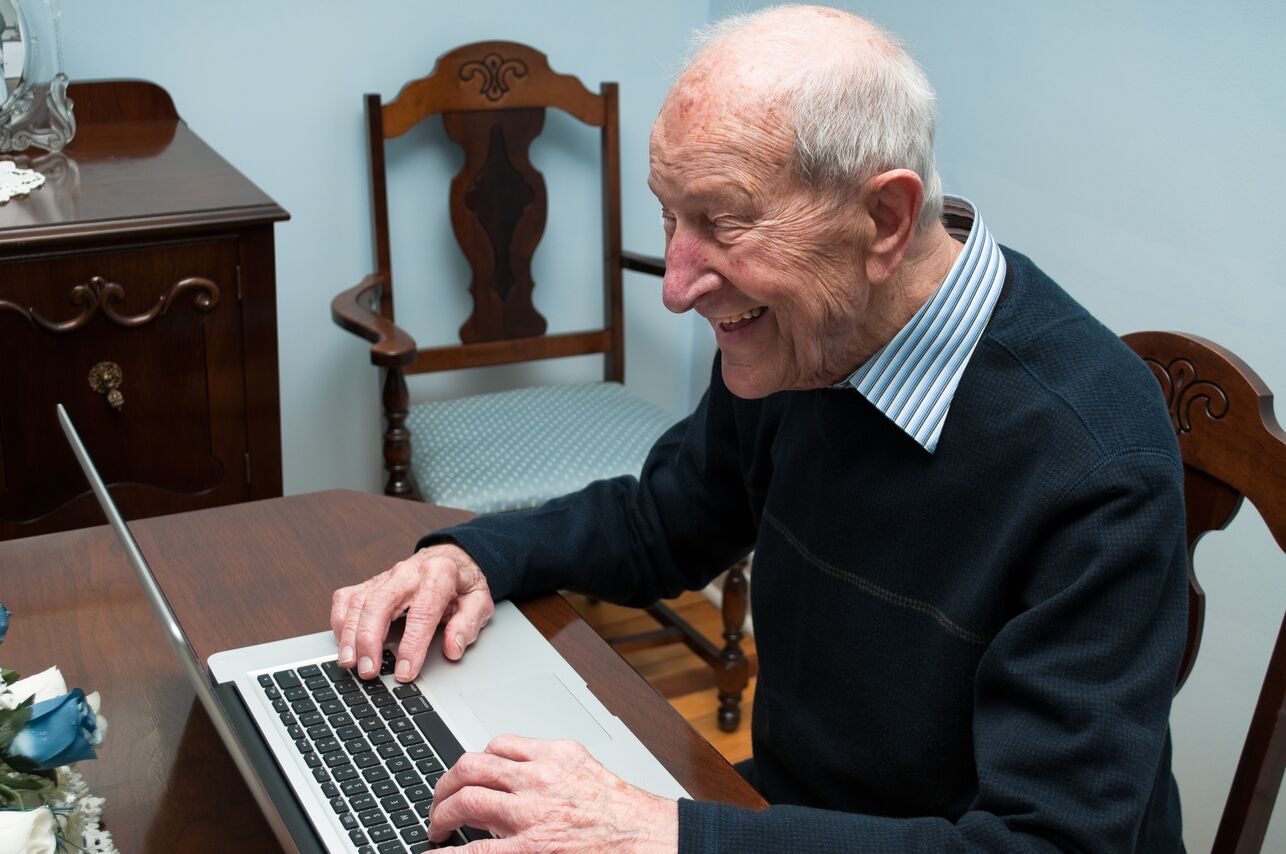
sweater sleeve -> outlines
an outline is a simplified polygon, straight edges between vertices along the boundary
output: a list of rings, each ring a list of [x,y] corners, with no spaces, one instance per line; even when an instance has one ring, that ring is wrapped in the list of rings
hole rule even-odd
[[[680,852],[866,851],[893,852],[1003,852],[1070,851],[1121,852],[1161,850],[1154,839],[1140,837],[1143,814],[1158,815],[1154,798],[1170,805],[1158,811],[1177,829],[1177,802],[1169,772],[1168,713],[1185,639],[1187,583],[1181,472],[1177,459],[1165,451],[1140,449],[1105,460],[1068,489],[1049,519],[1014,588],[1018,612],[991,641],[976,670],[973,729],[978,793],[960,816],[888,818],[778,804],[759,812],[688,800],[680,803]]]
[[[565,588],[619,604],[641,607],[690,589],[698,589],[751,550],[756,531],[740,469],[731,395],[723,388],[717,359],[711,386],[694,413],[667,431],[651,449],[639,477],[627,476],[593,482],[583,489],[530,510],[481,517],[422,537],[416,548],[444,540],[456,543],[478,562],[496,599],[523,597]]]

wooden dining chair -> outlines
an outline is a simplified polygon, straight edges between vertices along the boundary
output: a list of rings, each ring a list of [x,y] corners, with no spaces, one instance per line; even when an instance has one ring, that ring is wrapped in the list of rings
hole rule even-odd
[[[1204,624],[1205,596],[1191,565],[1196,543],[1208,532],[1225,528],[1247,498],[1256,507],[1277,543],[1286,552],[1286,436],[1273,414],[1272,393],[1251,368],[1226,348],[1194,336],[1168,332],[1140,332],[1124,336],[1124,341],[1143,359],[1160,383],[1178,438],[1185,471],[1185,497],[1189,559],[1189,621],[1186,647],[1176,690],[1191,673],[1199,648]],[[1214,842],[1214,854],[1260,852],[1286,766],[1286,609]]]
[[[370,361],[383,370],[383,453],[387,494],[488,513],[531,507],[602,478],[639,472],[649,448],[676,419],[624,388],[623,268],[662,276],[663,261],[622,251],[617,83],[604,83],[596,94],[572,76],[555,73],[542,53],[519,43],[491,41],[465,45],[441,56],[429,76],[408,82],[387,105],[374,93],[365,96],[373,212],[375,271],[332,300],[332,317],[339,326],[371,342]],[[455,237],[471,269],[472,312],[460,328],[460,341],[422,348],[395,319],[385,145],[430,118],[441,121],[447,136],[463,150],[464,162],[449,189],[450,218]],[[589,243],[601,251],[603,322],[599,328],[553,334],[533,302],[532,258],[546,226],[546,183],[528,155],[551,107],[599,130],[602,215],[602,235]],[[603,354],[603,382],[534,386],[443,401],[410,403],[406,375],[587,355]],[[657,636],[684,642],[711,665],[720,688],[720,724],[734,729],[750,671],[740,645],[746,596],[724,596],[724,645],[719,649],[663,603],[647,610],[662,626]],[[745,588],[740,565],[731,569],[733,589]]]

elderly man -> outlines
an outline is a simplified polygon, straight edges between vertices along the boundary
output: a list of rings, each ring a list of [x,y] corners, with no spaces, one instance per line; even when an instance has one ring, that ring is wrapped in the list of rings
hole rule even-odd
[[[636,606],[700,586],[736,558],[755,549],[754,612],[761,666],[753,713],[753,762],[741,769],[773,806],[761,812],[653,797],[612,777],[576,745],[502,736],[441,779],[430,827],[435,839],[462,823],[485,827],[504,839],[477,850],[780,851],[1182,851],[1167,720],[1185,634],[1186,575],[1181,470],[1175,441],[1151,376],[1119,341],[1022,255],[997,246],[973,205],[941,196],[933,160],[933,93],[917,66],[892,39],[860,19],[829,9],[789,6],[722,23],[678,79],[652,131],[650,186],[661,202],[666,241],[665,305],[677,312],[695,310],[711,322],[720,352],[700,407],[657,442],[640,476],[604,481],[530,512],[485,518],[425,537],[414,556],[365,583],[336,592],[332,617],[343,663],[369,675],[391,619],[407,613],[395,678],[412,679],[439,624],[452,659],[476,639],[497,598],[568,588]]]

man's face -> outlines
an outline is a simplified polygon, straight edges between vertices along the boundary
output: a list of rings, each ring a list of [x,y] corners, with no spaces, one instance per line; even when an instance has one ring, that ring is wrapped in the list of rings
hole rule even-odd
[[[676,313],[694,309],[711,323],[721,352],[725,385],[740,398],[758,398],[781,390],[825,387],[846,377],[867,354],[860,351],[860,325],[870,293],[861,264],[856,202],[841,204],[817,197],[788,168],[794,139],[777,121],[773,108],[752,104],[739,107],[679,88],[667,101],[652,131],[650,187],[661,202],[666,241],[665,306]]]

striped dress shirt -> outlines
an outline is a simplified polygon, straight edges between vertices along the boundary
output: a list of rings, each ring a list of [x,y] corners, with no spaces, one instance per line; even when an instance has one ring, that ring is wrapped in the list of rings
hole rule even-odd
[[[965,244],[944,281],[897,335],[839,386],[851,386],[930,453],[935,451],[957,385],[989,320],[1007,272],[1004,257],[973,205],[961,197],[945,196],[943,211],[955,221],[972,221],[968,231],[947,226],[951,235]]]

